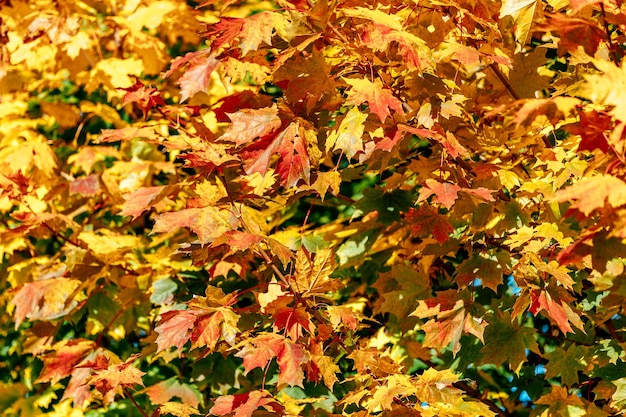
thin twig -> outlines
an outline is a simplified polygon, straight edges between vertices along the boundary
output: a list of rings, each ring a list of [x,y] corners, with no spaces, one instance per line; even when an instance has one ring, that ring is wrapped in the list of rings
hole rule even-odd
[[[258,251],[265,261],[272,269],[281,282],[288,288],[292,287],[291,286],[289,281],[285,275],[275,264],[272,260],[271,256],[267,252],[260,244],[257,244]],[[234,214],[238,217],[245,231],[248,233],[254,234],[250,228],[249,228],[244,219],[241,211],[236,205],[233,199],[231,194],[227,183],[225,178],[220,174],[216,175],[222,183],[226,192],[228,198],[231,206],[235,212]]]
[[[339,38],[344,44],[345,45],[350,45],[350,43],[346,37],[338,31],[336,27],[329,22],[328,21],[328,25],[331,29]]]
[[[100,334],[96,342],[96,345],[100,346],[103,338],[104,337],[106,333],[113,324],[121,315],[125,310],[123,309],[125,308],[120,308],[120,309],[116,314],[112,320],[106,325],[100,333]]]
[[[613,41],[611,37],[611,33],[606,18],[605,10],[603,2],[600,2],[600,5],[603,23],[605,30],[607,38],[607,42],[609,43],[609,48],[613,54],[614,62],[617,67],[620,67],[619,57],[618,55],[616,46]]]

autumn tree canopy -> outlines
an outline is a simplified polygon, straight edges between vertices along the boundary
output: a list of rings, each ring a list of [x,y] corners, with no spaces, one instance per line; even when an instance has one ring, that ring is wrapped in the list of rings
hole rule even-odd
[[[611,416],[626,411],[626,134],[626,73],[622,64],[626,48],[626,6],[619,0],[296,0],[254,1],[110,0],[54,1],[0,0],[0,303],[7,313],[0,316],[0,408],[6,417],[188,416]]]

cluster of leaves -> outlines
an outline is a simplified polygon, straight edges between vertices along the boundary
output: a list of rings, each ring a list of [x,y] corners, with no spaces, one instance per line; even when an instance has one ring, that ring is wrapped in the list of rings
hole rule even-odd
[[[2,304],[10,314],[0,316],[0,407],[8,416],[203,415],[408,415],[412,416],[611,415],[626,409],[625,295],[626,233],[626,102],[620,94],[625,86],[626,5],[616,0],[367,0],[279,0],[268,2],[148,0],[10,1],[0,8],[0,239]]]

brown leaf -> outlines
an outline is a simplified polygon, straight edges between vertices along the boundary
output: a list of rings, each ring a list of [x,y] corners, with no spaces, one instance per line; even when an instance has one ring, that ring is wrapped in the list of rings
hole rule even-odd
[[[192,208],[160,214],[155,219],[155,223],[151,233],[159,233],[170,232],[175,229],[183,227],[188,228],[196,234],[201,244],[211,243],[215,239],[221,236],[228,231],[234,230],[238,220],[228,211],[213,207],[205,207],[201,208]]]
[[[429,205],[423,204],[417,210],[412,208],[408,212],[405,217],[411,231],[414,235],[421,236],[427,234],[432,234],[438,242],[443,243],[449,239],[449,234],[453,232],[454,228],[447,217],[441,214],[435,209]]]

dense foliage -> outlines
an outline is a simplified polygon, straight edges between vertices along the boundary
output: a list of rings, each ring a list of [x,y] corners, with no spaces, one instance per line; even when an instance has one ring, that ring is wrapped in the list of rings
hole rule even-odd
[[[609,416],[626,410],[625,279],[626,243],[626,73],[621,64],[625,52],[626,6],[617,0],[318,0],[234,1],[130,0],[38,1],[0,1],[0,304],[8,311],[0,319],[0,408],[6,416],[128,416],[255,415],[524,416]]]

